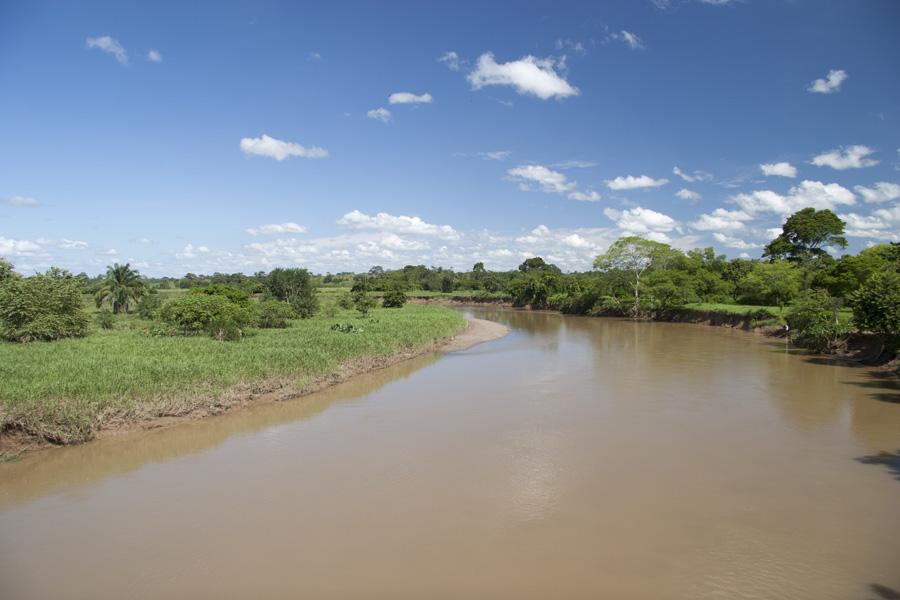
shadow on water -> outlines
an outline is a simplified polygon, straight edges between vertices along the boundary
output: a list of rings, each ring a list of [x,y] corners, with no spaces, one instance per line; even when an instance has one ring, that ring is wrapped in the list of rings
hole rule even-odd
[[[900,591],[880,584],[870,584],[870,591],[875,594],[874,600],[900,600]]]
[[[873,371],[866,374],[868,380],[862,381],[850,381],[844,382],[860,387],[870,389],[879,390],[870,394],[872,398],[884,402],[895,403],[900,403],[900,381],[894,373]]]
[[[900,450],[893,452],[883,451],[877,454],[855,458],[855,460],[863,464],[876,465],[884,465],[896,480],[900,481]]]

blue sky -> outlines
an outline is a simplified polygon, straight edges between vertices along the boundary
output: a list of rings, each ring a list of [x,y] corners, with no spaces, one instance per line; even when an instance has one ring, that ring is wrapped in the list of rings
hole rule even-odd
[[[900,237],[900,3],[893,1],[634,0],[614,2],[423,3],[171,2],[51,2],[6,0],[0,7],[0,251],[24,273],[57,265],[94,274],[113,261],[130,261],[149,275],[256,270],[298,265],[322,272],[424,264],[466,269],[479,259],[492,269],[513,268],[527,256],[541,255],[570,270],[583,270],[618,236],[636,233],[684,248],[711,245],[730,256],[756,256],[790,213],[805,206],[832,209],[847,220],[851,251]]]

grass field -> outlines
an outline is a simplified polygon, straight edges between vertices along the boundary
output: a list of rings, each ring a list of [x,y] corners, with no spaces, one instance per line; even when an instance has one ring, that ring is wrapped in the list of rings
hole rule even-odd
[[[85,338],[25,344],[0,342],[0,429],[14,427],[55,442],[67,443],[89,440],[100,426],[112,421],[167,414],[197,407],[196,402],[209,402],[238,387],[276,380],[297,388],[317,378],[336,372],[342,364],[356,360],[383,358],[402,351],[419,348],[460,331],[466,322],[458,313],[444,307],[408,305],[401,309],[375,309],[364,319],[355,312],[338,310],[331,319],[321,315],[308,320],[294,321],[288,329],[254,330],[240,342],[221,342],[205,336],[187,337],[152,337],[147,334],[148,324],[131,315],[118,316],[115,330],[94,330]],[[335,323],[353,324],[360,332],[346,333],[330,330]]]

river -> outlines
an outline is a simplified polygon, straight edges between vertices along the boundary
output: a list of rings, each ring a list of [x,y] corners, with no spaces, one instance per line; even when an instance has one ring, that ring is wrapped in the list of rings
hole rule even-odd
[[[509,325],[510,335],[460,352],[419,357],[294,401],[256,406],[219,417],[42,452],[0,466],[0,598],[50,598],[389,598],[832,599],[894,598],[900,587],[900,388],[867,368],[834,365],[791,351],[778,341],[721,328],[486,309],[477,315]]]

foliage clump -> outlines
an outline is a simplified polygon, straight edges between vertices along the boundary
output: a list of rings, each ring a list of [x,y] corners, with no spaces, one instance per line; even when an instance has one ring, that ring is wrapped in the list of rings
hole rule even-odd
[[[808,347],[818,350],[834,350],[843,345],[850,330],[850,324],[840,319],[839,315],[840,301],[830,296],[826,290],[806,290],[800,294],[785,314],[785,320],[796,339]]]
[[[115,315],[109,308],[99,310],[95,315],[95,320],[100,328],[106,330],[112,330],[115,326]]]
[[[7,277],[0,285],[0,338],[10,341],[27,342],[85,336],[87,331],[89,319],[83,307],[79,282],[66,271],[53,268],[45,273],[28,277]]]
[[[160,316],[165,323],[177,328],[185,335],[205,333],[219,340],[240,340],[248,328],[255,324],[254,312],[250,306],[233,302],[218,294],[187,294],[165,304],[160,312]]]
[[[96,292],[95,297],[96,307],[101,307],[104,302],[108,302],[111,306],[113,313],[127,312],[132,301],[136,301],[148,293],[148,289],[137,271],[131,268],[129,262],[123,265],[116,263],[107,268],[106,274],[100,288]]]
[[[382,300],[382,306],[385,308],[402,308],[408,300],[406,290],[399,283],[393,282],[385,291]]]
[[[305,319],[312,317],[317,311],[319,307],[319,302],[316,291],[309,273],[306,269],[292,268],[276,268],[271,271],[266,278],[266,285],[272,297],[289,303],[300,318]]]
[[[275,300],[267,300],[259,303],[257,310],[257,325],[261,328],[265,329],[270,328],[284,328],[288,327],[290,319],[295,318],[297,315],[293,308],[287,303]]]
[[[900,334],[900,274],[896,271],[885,271],[874,275],[858,290],[851,295],[851,305],[853,312],[853,320],[860,329],[889,336],[895,340]]]

